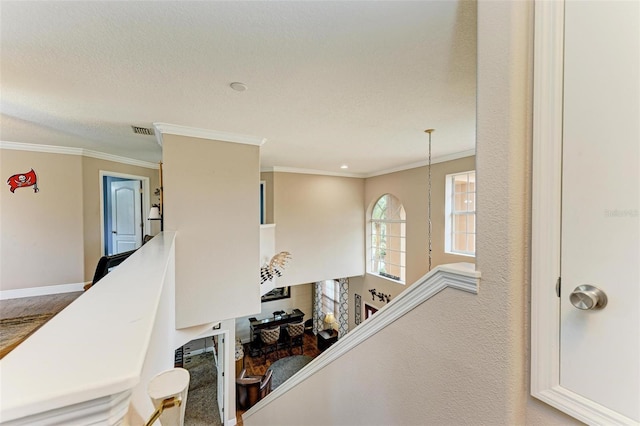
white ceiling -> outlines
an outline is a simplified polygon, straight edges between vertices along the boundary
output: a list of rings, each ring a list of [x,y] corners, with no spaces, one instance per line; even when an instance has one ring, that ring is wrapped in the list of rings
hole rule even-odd
[[[433,1],[161,2],[4,2],[0,3],[1,115],[0,140],[84,148],[156,163],[161,159],[161,148],[153,136],[133,135],[130,125],[149,127],[158,122],[266,138],[267,142],[261,149],[261,166],[296,168],[340,172],[340,164],[347,163],[351,174],[366,175],[426,160],[427,149],[426,128],[433,128],[433,157],[475,149],[476,14],[474,1]],[[233,91],[228,84],[238,81],[249,86],[246,92]]]

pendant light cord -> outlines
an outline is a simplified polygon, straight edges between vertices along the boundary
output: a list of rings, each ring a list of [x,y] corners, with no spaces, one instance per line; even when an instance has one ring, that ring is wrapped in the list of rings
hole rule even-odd
[[[431,221],[432,213],[432,187],[431,164],[431,135],[434,129],[428,129],[424,131],[429,134],[428,149],[428,271],[431,271],[432,267],[432,219]]]

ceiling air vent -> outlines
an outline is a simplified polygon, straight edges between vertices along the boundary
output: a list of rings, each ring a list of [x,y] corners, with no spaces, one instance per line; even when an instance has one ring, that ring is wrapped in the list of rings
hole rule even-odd
[[[135,126],[131,126],[134,133],[137,134],[145,135],[149,135],[153,136],[154,135],[154,131],[153,128],[147,128]]]

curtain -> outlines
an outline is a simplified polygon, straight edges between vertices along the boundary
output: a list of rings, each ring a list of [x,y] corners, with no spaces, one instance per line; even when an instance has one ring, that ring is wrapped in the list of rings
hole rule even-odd
[[[323,296],[322,298],[323,290],[323,282],[315,282],[314,285],[313,298],[313,333],[316,334],[324,329],[324,316],[322,312]]]
[[[337,319],[339,327],[338,332],[338,338],[341,338],[348,333],[349,329],[348,314],[349,309],[348,305],[349,285],[349,278],[342,278],[338,280],[339,284],[339,307],[337,315]]]
[[[324,318],[328,310],[333,312],[338,324],[338,334],[339,338],[347,334],[349,330],[348,315],[349,308],[348,303],[349,282],[348,278],[342,278],[336,281],[330,280],[329,285],[325,282],[318,282],[314,283],[313,318],[313,332],[316,334],[325,329]],[[332,303],[327,302],[335,300],[335,306],[331,308]],[[325,294],[328,290],[331,294]]]

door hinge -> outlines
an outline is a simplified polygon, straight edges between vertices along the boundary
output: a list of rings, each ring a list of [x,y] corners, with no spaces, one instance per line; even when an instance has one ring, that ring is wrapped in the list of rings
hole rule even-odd
[[[223,378],[225,375],[225,373],[223,371],[222,374]]]
[[[557,297],[561,297],[561,277],[558,277],[557,281],[556,282],[556,291]]]

